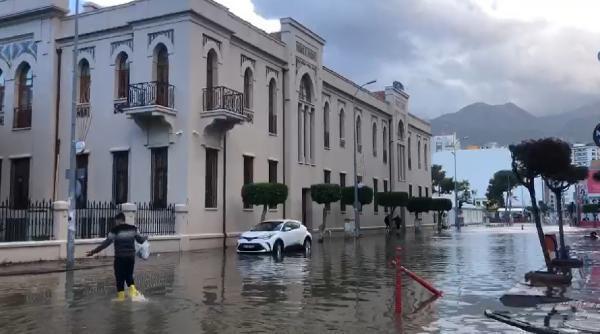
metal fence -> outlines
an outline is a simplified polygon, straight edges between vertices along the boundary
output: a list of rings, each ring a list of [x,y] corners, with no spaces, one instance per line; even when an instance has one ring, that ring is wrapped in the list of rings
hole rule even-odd
[[[76,239],[82,239],[105,238],[115,225],[114,217],[120,212],[118,205],[110,202],[99,202],[94,201],[86,203],[85,207],[76,209]]]
[[[54,236],[54,227],[52,205],[52,201],[41,201],[29,202],[25,208],[16,208],[7,200],[0,203],[0,242],[34,241],[51,240]]]
[[[105,238],[115,225],[114,217],[121,211],[119,205],[109,202],[88,202],[85,208],[80,208],[76,210],[76,238],[82,239]],[[171,235],[175,234],[175,214],[174,205],[169,205],[165,208],[154,207],[147,203],[136,203],[137,209],[135,224],[139,231],[143,235]]]
[[[171,235],[175,234],[175,211],[173,203],[165,208],[158,208],[146,203],[137,203],[136,225],[140,233],[144,235]]]

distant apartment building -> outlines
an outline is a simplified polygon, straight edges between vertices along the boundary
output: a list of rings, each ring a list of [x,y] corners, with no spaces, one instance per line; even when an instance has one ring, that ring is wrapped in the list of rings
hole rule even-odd
[[[226,8],[211,0],[140,0],[109,7],[88,6],[80,18],[79,49],[74,51],[74,17],[69,14],[68,0],[2,0],[0,10],[0,197],[22,206],[30,200],[46,199],[65,200],[67,192],[66,170],[69,166],[71,91],[76,92],[77,139],[86,143],[77,156],[77,207],[85,207],[88,201],[147,203],[159,208],[184,203],[189,209],[189,230],[199,241],[234,236],[257,222],[261,212],[243,203],[240,193],[244,183],[275,182],[287,184],[290,193],[284,205],[270,207],[269,217],[301,219],[310,229],[319,226],[321,214],[310,195],[310,185],[327,182],[353,186],[353,147],[356,142],[359,181],[377,191],[403,191],[415,196],[431,196],[431,125],[408,111],[409,95],[398,81],[375,94],[322,64],[326,40],[290,17],[281,19],[281,30],[270,35],[229,12]],[[373,204],[362,211],[364,227],[383,226],[383,208]],[[331,205],[333,227],[342,227],[344,219],[353,217],[351,206]],[[78,70],[77,85],[72,85],[73,52]],[[413,215],[405,214],[409,226]]]
[[[448,151],[461,150],[461,144],[459,139],[455,133],[451,135],[443,135],[433,136],[431,140],[432,140],[432,153]]]
[[[591,144],[581,144],[580,143],[572,145],[572,160],[574,165],[586,167],[590,167],[592,161],[599,159],[600,155],[600,148],[595,145]]]

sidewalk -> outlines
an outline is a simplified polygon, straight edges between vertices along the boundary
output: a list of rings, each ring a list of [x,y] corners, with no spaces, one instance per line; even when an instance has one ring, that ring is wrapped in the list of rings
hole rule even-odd
[[[66,263],[63,259],[62,261],[42,261],[30,263],[6,264],[0,266],[0,277],[26,275],[39,275],[51,273],[66,272]],[[113,257],[100,257],[102,258],[78,259],[76,260],[74,270],[83,270],[112,266],[113,262]]]

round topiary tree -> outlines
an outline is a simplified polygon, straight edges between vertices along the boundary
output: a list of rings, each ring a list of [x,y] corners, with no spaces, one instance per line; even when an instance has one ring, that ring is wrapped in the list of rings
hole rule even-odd
[[[451,200],[446,198],[435,198],[430,200],[430,210],[436,212],[438,215],[438,230],[441,230],[442,228],[441,222],[443,213],[451,210],[453,206]]]
[[[360,206],[359,208],[365,205],[372,203],[373,199],[373,189],[367,186],[363,186],[358,189],[358,201]],[[355,200],[354,191],[354,187],[346,187],[342,188],[342,197],[341,199],[343,204],[348,205],[354,205],[354,198]]]
[[[244,203],[255,206],[262,205],[263,209],[261,216],[261,222],[265,220],[266,214],[269,206],[276,206],[285,202],[288,196],[288,189],[287,185],[278,183],[251,183],[243,186],[241,193]]]
[[[419,214],[422,213],[429,212],[431,209],[431,203],[432,199],[427,197],[413,197],[408,200],[407,207],[408,211],[415,214],[415,218],[417,222],[419,219]]]
[[[406,207],[408,200],[408,194],[404,192],[379,192],[375,194],[378,204],[387,208],[388,208],[388,213],[387,218],[391,221],[395,211],[396,207]]]
[[[323,242],[323,235],[326,228],[327,214],[329,209],[329,205],[340,200],[341,198],[341,187],[336,184],[316,184],[311,186],[311,196],[313,201],[319,204],[323,204],[323,220],[321,225],[319,229],[320,233],[319,242]]]

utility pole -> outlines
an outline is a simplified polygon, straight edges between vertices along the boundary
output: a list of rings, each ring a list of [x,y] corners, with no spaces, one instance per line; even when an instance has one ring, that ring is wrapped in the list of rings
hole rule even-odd
[[[459,207],[458,194],[457,172],[457,152],[456,148],[457,144],[457,136],[455,132],[454,137],[453,153],[454,159],[454,193],[455,205],[454,210],[455,226],[459,231],[460,229],[460,224],[458,214]]]
[[[67,241],[67,270],[72,270],[74,267],[75,255],[76,207],[76,125],[77,93],[78,71],[78,66],[77,62],[78,58],[79,30],[79,0],[75,0],[74,36],[73,51],[72,90],[71,122],[70,135],[70,161],[68,177],[69,177],[69,188],[68,192],[69,202],[69,215]]]
[[[359,205],[360,205],[358,197],[359,188],[358,185],[357,162],[357,137],[356,108],[355,103],[356,97],[360,90],[364,87],[374,83],[378,80],[372,80],[358,87],[355,93],[352,98],[353,118],[353,126],[354,130],[353,147],[354,185],[354,211],[355,233],[355,238],[358,238],[360,235],[360,226]]]

